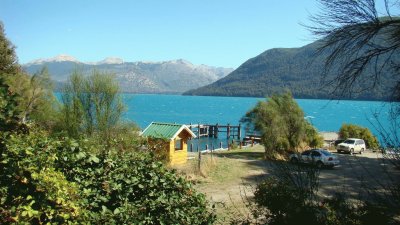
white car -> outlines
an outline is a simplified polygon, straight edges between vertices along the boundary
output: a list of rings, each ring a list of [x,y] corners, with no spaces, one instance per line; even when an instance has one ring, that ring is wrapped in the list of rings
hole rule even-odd
[[[343,142],[339,144],[338,144],[336,148],[338,153],[343,152],[347,152],[351,154],[355,153],[356,152],[360,153],[360,154],[365,151],[366,147],[364,140],[360,139],[352,138],[348,138]]]
[[[338,160],[337,156],[328,151],[324,149],[312,149],[304,151],[300,154],[291,154],[289,157],[291,162],[294,163],[303,163],[315,165],[316,167],[321,168],[325,166],[331,168],[338,165],[340,161]]]

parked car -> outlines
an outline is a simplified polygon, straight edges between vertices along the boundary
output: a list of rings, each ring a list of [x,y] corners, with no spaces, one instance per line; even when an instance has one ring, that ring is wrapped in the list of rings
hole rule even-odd
[[[314,165],[319,168],[326,167],[332,168],[335,166],[339,165],[339,161],[336,155],[335,155],[328,151],[324,149],[311,149],[305,151],[300,154],[291,154],[289,157],[291,162],[294,163],[301,163],[310,164]]]
[[[334,145],[335,147],[339,144],[344,142],[346,140],[342,139],[339,139],[334,141]]]
[[[337,149],[336,147],[338,153],[343,152],[347,152],[351,154],[358,152],[361,154],[365,151],[366,147],[364,140],[360,139],[352,138],[348,138],[343,142],[337,145]]]

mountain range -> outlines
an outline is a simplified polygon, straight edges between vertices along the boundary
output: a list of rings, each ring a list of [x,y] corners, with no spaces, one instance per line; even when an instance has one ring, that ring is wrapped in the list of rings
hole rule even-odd
[[[52,79],[56,84],[59,90],[74,70],[77,69],[86,75],[91,73],[94,69],[115,74],[116,78],[119,83],[122,92],[137,93],[158,93],[179,94],[186,91],[207,85],[225,76],[234,70],[230,68],[215,67],[204,65],[195,65],[182,59],[160,62],[124,62],[121,58],[110,57],[98,62],[82,62],[71,56],[65,55],[61,55],[47,59],[38,59],[23,65],[23,69],[30,74],[40,71],[45,66],[47,67]]]
[[[277,48],[268,50],[255,57],[248,60],[227,76],[208,85],[192,90],[185,92],[184,95],[221,96],[265,97],[275,93],[280,93],[289,89],[295,98],[322,99],[334,99],[338,98],[345,99],[372,100],[383,100],[388,99],[391,89],[395,83],[390,73],[383,74],[380,84],[380,86],[358,94],[350,96],[332,96],[333,86],[327,85],[326,80],[332,80],[336,74],[332,73],[323,77],[324,67],[328,51],[321,55],[316,54],[319,46],[321,42],[317,41],[299,48]],[[369,80],[364,80],[355,85],[368,84]]]

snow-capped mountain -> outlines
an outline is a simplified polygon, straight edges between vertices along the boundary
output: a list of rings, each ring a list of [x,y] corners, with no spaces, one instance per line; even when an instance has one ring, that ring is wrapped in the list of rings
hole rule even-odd
[[[22,66],[28,73],[32,74],[38,71],[46,65],[53,80],[59,83],[64,83],[75,69],[81,70],[83,74],[90,74],[94,69],[111,73],[115,75],[120,84],[121,90],[125,92],[142,93],[181,93],[191,89],[200,87],[211,83],[225,76],[234,70],[230,68],[215,67],[204,65],[195,65],[188,61],[182,59],[160,62],[124,62],[124,60],[116,57],[109,57],[98,62],[82,62],[71,56],[65,55],[61,55],[47,59],[37,59]]]

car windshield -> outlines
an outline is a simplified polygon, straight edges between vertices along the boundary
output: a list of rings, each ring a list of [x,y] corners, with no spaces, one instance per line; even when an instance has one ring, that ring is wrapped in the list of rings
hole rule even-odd
[[[328,156],[332,155],[332,153],[328,151],[324,150],[320,150],[320,152],[326,156]]]
[[[308,151],[304,151],[301,155],[309,155],[311,151],[307,150]]]
[[[354,144],[355,142],[355,140],[347,140],[343,143],[350,144]]]

